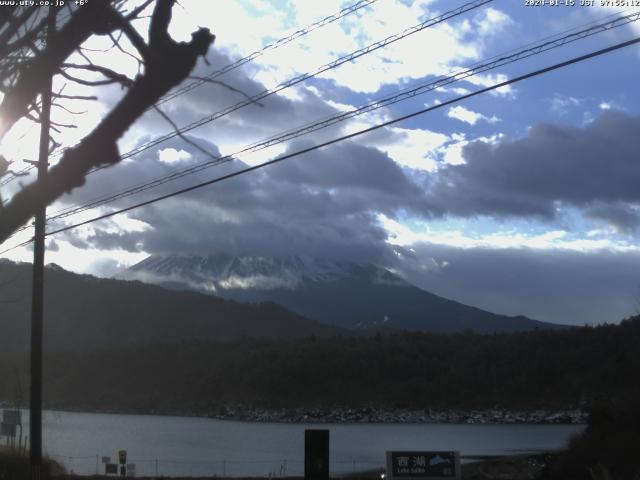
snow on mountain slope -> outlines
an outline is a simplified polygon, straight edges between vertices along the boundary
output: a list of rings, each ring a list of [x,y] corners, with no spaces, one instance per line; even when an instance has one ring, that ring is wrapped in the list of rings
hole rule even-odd
[[[387,329],[444,332],[461,332],[467,330],[486,333],[528,330],[538,328],[558,328],[558,326],[522,317],[512,317],[496,314],[438,296],[414,286],[389,270],[369,264],[361,264],[300,256],[276,257],[245,256],[240,257],[218,254],[204,257],[179,255],[150,257],[119,274],[118,278],[159,284],[171,288],[195,290],[242,302],[274,302],[307,318],[346,328],[357,329]]]
[[[139,280],[144,282],[168,284],[223,295],[225,290],[274,290],[278,289],[295,290],[309,283],[328,283],[349,278],[362,278],[380,284],[409,285],[399,277],[384,269],[370,265],[299,256],[277,257],[247,256],[234,256],[219,254],[203,257],[191,255],[152,256],[126,270],[119,273],[116,278],[128,280]]]

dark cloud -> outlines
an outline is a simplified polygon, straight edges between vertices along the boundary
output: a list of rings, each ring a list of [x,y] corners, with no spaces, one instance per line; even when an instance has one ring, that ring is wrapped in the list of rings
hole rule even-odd
[[[592,123],[582,128],[542,124],[533,126],[525,138],[493,145],[478,141],[465,146],[462,152],[467,164],[450,166],[441,170],[438,175],[432,178],[429,187],[432,203],[438,206],[432,212],[442,215],[449,214],[464,216],[483,215],[500,216],[530,216],[547,219],[556,219],[558,206],[564,204],[585,208],[596,202],[603,204],[640,201],[640,191],[637,187],[640,176],[640,117],[632,117],[620,112],[607,111]]]
[[[578,325],[604,323],[615,323],[628,316],[640,312],[640,274],[637,268],[640,257],[638,252],[612,252],[604,251],[585,253],[562,250],[549,251],[526,249],[457,248],[424,244],[414,246],[414,254],[402,260],[402,267],[410,281],[433,293],[495,312],[512,315],[523,314],[539,320]]]
[[[349,141],[127,213],[151,227],[143,231],[119,231],[96,224],[96,229],[80,238],[70,233],[65,237],[80,248],[140,250],[150,253],[213,253],[281,255],[292,253],[378,263],[405,271],[411,281],[432,292],[500,313],[523,314],[542,320],[579,324],[618,320],[636,309],[640,281],[633,266],[640,259],[636,253],[618,254],[602,252],[587,254],[557,251],[469,249],[416,245],[414,254],[387,244],[388,233],[377,223],[378,214],[434,217],[487,215],[501,218],[516,217],[558,220],[558,207],[575,206],[589,219],[609,222],[621,231],[633,232],[639,220],[632,205],[640,201],[640,146],[640,118],[609,110],[584,128],[544,125],[533,126],[525,138],[493,145],[475,141],[462,150],[467,164],[444,167],[432,175],[404,170],[380,150]],[[217,145],[249,143],[338,111],[309,90],[300,89],[298,100],[278,95],[243,109],[188,134],[190,138],[217,157],[220,153]],[[211,159],[178,137],[159,146],[190,152],[191,159],[169,165],[159,161],[157,147],[121,164],[90,176],[86,186],[62,200],[64,204],[80,203]],[[242,96],[220,85],[207,84],[161,107],[181,126],[240,101]],[[182,178],[134,197],[122,199],[112,204],[115,209],[229,173],[246,165],[238,160]],[[239,69],[219,79],[250,95],[265,89],[251,77],[251,72]],[[148,137],[137,139],[138,144],[172,128],[152,111],[137,124],[137,134],[147,132]],[[381,129],[366,141],[383,144],[399,135],[391,129]],[[313,135],[314,143],[337,136],[344,124]],[[215,50],[210,58],[214,67],[226,65],[230,60]],[[289,152],[311,145],[301,138],[286,147]],[[102,272],[113,271],[118,265],[110,261],[94,267]],[[196,75],[206,72],[202,65]]]
[[[635,233],[640,223],[640,215],[638,210],[629,205],[620,203],[613,204],[597,204],[589,208],[585,212],[585,217],[602,221],[613,226],[620,232],[630,235]]]
[[[128,213],[131,217],[149,224],[152,228],[141,232],[118,232],[100,227],[83,240],[69,234],[72,244],[82,248],[142,250],[152,253],[194,252],[205,253],[220,251],[235,253],[278,255],[294,252],[320,256],[368,261],[379,261],[392,255],[386,242],[387,234],[377,223],[378,212],[392,217],[400,210],[419,208],[422,204],[422,190],[410,180],[406,172],[383,152],[351,142],[345,142],[253,172]],[[189,161],[171,165],[162,164],[153,153],[147,153],[140,158],[97,173],[91,177],[85,189],[74,196],[77,203],[82,196],[82,201],[121,187],[124,178],[130,185],[135,178],[151,178],[205,160],[204,156],[191,146],[176,139],[163,146],[188,150],[193,156]],[[200,172],[152,191],[116,202],[114,206],[123,206],[222,175],[246,166],[241,162],[235,162]],[[201,139],[195,140],[213,152],[216,147]],[[299,142],[291,147],[296,150],[309,144]]]
[[[231,109],[235,110],[199,128],[192,133],[218,144],[231,142],[244,145],[258,141],[321,118],[335,115],[340,112],[309,89],[296,87],[288,89],[237,109],[234,106],[247,100],[247,96],[262,94],[268,87],[252,78],[257,71],[255,66],[247,65],[215,78],[159,107],[179,126],[191,125],[194,121]],[[234,62],[223,52],[213,48],[208,56],[210,65],[200,62],[194,73],[194,77],[205,77],[213,71]],[[156,112],[151,111],[136,124],[143,130],[157,132],[170,132],[173,128]],[[314,139],[332,138],[345,124],[341,124],[314,134]]]

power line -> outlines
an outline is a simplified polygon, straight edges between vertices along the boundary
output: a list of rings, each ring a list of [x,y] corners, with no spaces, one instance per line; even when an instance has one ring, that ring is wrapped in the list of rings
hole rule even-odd
[[[408,28],[399,33],[390,36],[339,58],[320,67],[313,71],[302,74],[279,84],[275,88],[265,90],[244,100],[212,114],[204,117],[181,128],[177,131],[171,132],[139,146],[122,155],[122,159],[128,158],[175,137],[216,120],[247,106],[255,103],[288,88],[368,54],[411,35],[489,3],[495,0],[475,0]]]
[[[159,105],[188,92],[201,85],[248,63],[263,55],[270,50],[274,50],[308,34],[320,28],[330,24],[363,8],[371,5],[379,0],[361,0],[356,3],[342,9],[338,12],[328,16],[304,28],[298,30],[291,34],[281,38],[224,67],[213,72],[203,78],[170,92],[160,99],[156,105]],[[12,174],[12,176],[0,181],[0,186],[6,185],[17,178],[26,174],[35,168],[34,166],[27,166],[21,170]],[[68,14],[66,18],[72,14]]]
[[[615,16],[611,15],[568,30],[570,32],[587,25],[593,26],[559,38],[559,34],[526,45],[531,47],[520,50],[509,50],[516,53],[510,55],[500,54],[490,58],[489,62],[479,63],[451,75],[404,90],[392,95],[343,113],[321,120],[250,145],[234,153],[192,166],[187,169],[134,186],[114,194],[99,198],[80,206],[73,206],[62,209],[55,213],[49,220],[61,219],[124,197],[139,193],[179,178],[232,160],[235,156],[247,152],[255,152],[284,141],[315,131],[356,116],[375,110],[384,106],[388,106],[463,79],[469,76],[489,70],[587,37],[605,31],[622,26],[640,19],[640,11],[635,13],[615,18],[612,20],[594,25],[594,23]],[[14,234],[31,227],[27,225],[17,230]]]
[[[0,255],[3,255],[8,252],[13,250],[30,244],[33,242],[33,238],[19,244],[12,247],[6,249],[2,251],[0,251]]]
[[[176,97],[192,90],[203,84],[235,69],[261,56],[268,51],[278,48],[312,32],[317,29],[334,22],[365,7],[370,6],[378,0],[362,0],[350,6],[346,7],[335,14],[326,17],[321,20],[314,23],[274,42],[222,68],[211,73],[202,79],[197,80],[165,95],[157,104],[159,105]]]
[[[420,31],[433,26],[489,3],[495,0],[475,0],[448,11],[438,16],[433,17],[393,35],[364,47],[324,65],[314,71],[297,76],[280,84],[273,89],[268,89],[247,99],[201,119],[177,130],[145,143],[121,155],[122,160],[129,158],[168,140],[181,135],[198,127],[214,121],[246,106],[259,101],[278,92],[332,69],[363,56]],[[149,189],[198,170],[191,170],[187,173],[179,172],[175,175],[171,175],[169,180],[157,180],[141,185],[142,190],[134,187],[116,196],[110,196],[100,202],[111,201],[131,192],[136,193]],[[207,167],[230,160],[232,156],[247,151],[243,150],[227,156],[207,164]],[[97,206],[96,202],[91,202],[91,207],[78,207],[82,210],[72,209],[73,213]],[[64,218],[72,213],[62,213],[51,218]],[[93,173],[107,167],[99,167],[91,170],[89,174]],[[259,148],[252,146],[252,151],[257,151],[268,146]]]
[[[49,236],[64,232],[79,227],[167,199],[250,172],[327,146],[365,134],[444,107],[493,90],[556,70],[639,43],[640,37],[620,43],[537,70],[446,101],[440,104],[429,107],[347,135],[342,136],[320,144],[293,152],[259,164],[188,187],[124,208],[101,215],[85,221],[47,232],[44,236]],[[34,240],[29,240],[0,252],[0,255],[30,243]]]
[[[250,167],[178,190],[134,205],[101,215],[85,221],[47,232],[46,237],[60,233],[148,205],[236,177],[240,175],[272,165],[294,157],[338,143],[403,121],[430,112],[484,93],[553,71],[633,45],[640,42],[640,37],[623,42],[534,71],[446,101],[440,104],[425,108],[397,118],[310,147],[302,149]]]
[[[551,41],[543,42],[510,55],[493,57],[491,61],[479,64],[445,77],[432,81],[422,83],[414,87],[369,103],[350,111],[341,113],[278,135],[245,147],[233,153],[200,163],[180,171],[139,184],[109,195],[98,198],[79,206],[73,206],[60,210],[50,217],[48,221],[61,219],[116,200],[139,193],[194,173],[231,161],[236,157],[244,153],[252,153],[327,127],[357,116],[403,101],[480,73],[524,59],[610,29],[615,28],[640,19],[640,12],[618,18]]]
[[[560,37],[560,35],[554,35],[495,56],[443,77],[403,89],[396,93],[368,103],[343,113],[325,118],[268,138],[252,144],[248,147],[252,152],[273,145],[282,141],[292,139],[338,122],[370,112],[437,89],[468,77],[494,69],[559,47],[590,36],[640,20],[640,12],[636,12],[583,30]],[[611,15],[604,18],[609,18],[616,15]],[[586,25],[590,25],[596,22],[590,22]],[[552,42],[549,38],[555,38]]]

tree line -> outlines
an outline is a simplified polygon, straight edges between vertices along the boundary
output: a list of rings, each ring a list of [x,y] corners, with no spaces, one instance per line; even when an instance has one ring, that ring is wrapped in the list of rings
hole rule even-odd
[[[409,332],[382,334],[366,337],[307,338],[303,340],[274,341],[247,338],[226,342],[206,342],[192,341],[133,348],[49,354],[45,359],[45,404],[50,407],[103,411],[178,413],[214,415],[227,406],[241,404],[248,407],[279,408],[383,407],[388,408],[559,408],[586,407],[602,398],[636,398],[639,392],[640,354],[640,318],[631,318],[616,325],[490,335],[462,334],[436,334]],[[16,398],[16,379],[28,386],[27,357],[19,355],[0,355],[0,400],[9,401]]]

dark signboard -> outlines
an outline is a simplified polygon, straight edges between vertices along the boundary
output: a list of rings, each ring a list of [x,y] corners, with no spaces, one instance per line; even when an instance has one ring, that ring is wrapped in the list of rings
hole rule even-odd
[[[126,450],[120,450],[118,453],[119,459],[119,463],[122,465],[126,464],[127,457],[127,453]]]
[[[107,475],[111,474],[115,474],[114,475],[118,473],[118,465],[116,464],[109,463],[105,464],[105,472]]]
[[[412,479],[414,478],[422,480],[439,479],[460,479],[459,452],[455,451],[395,451],[393,452],[387,452],[387,473],[390,478],[395,479]]]

